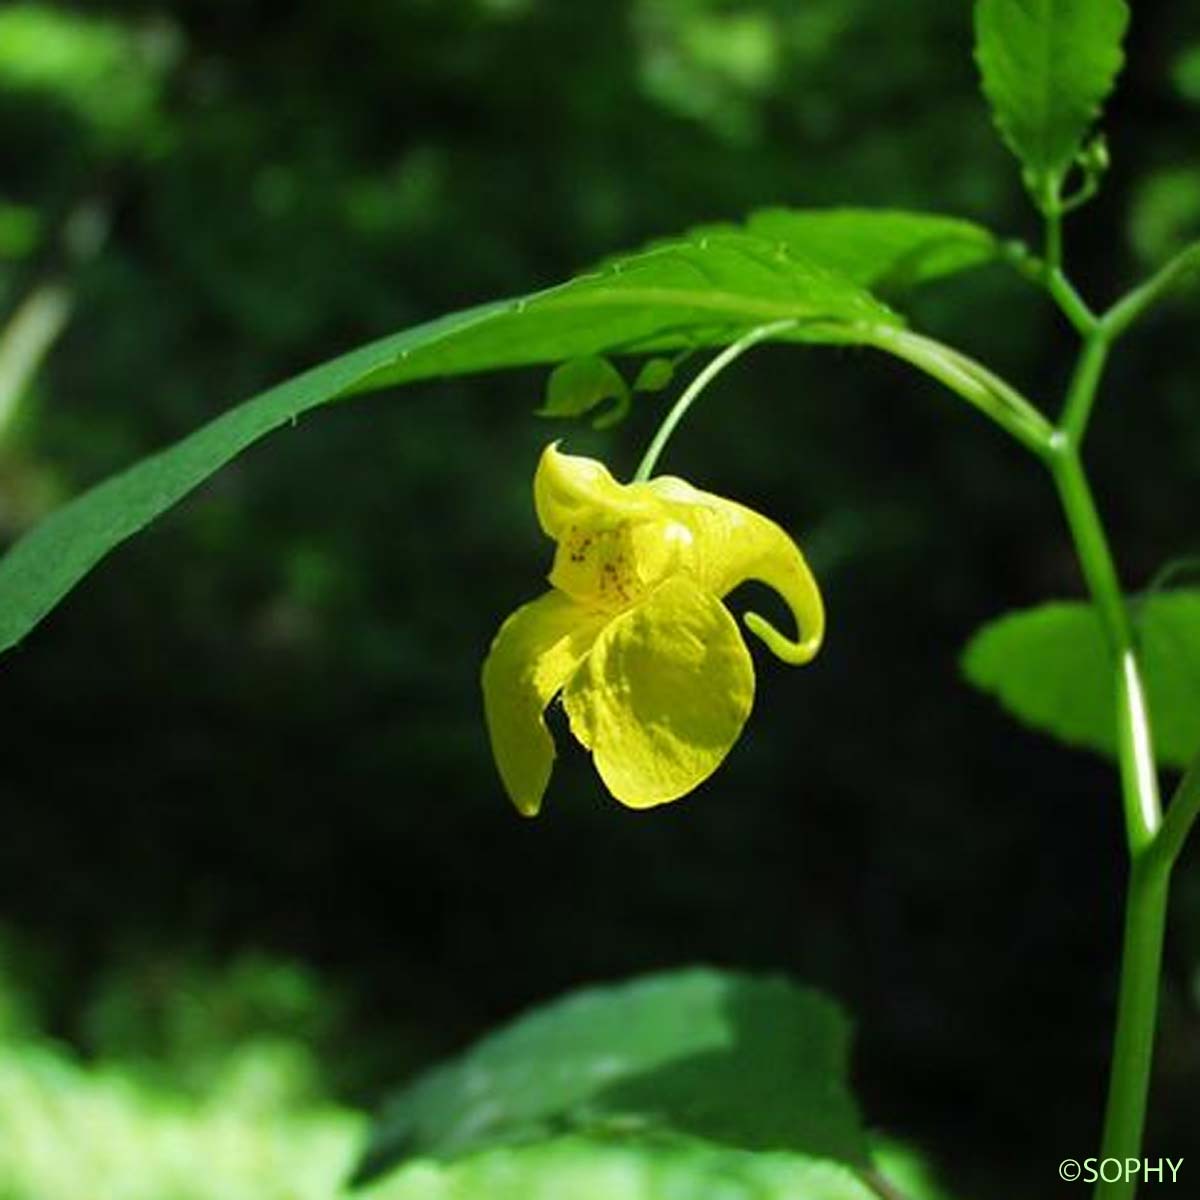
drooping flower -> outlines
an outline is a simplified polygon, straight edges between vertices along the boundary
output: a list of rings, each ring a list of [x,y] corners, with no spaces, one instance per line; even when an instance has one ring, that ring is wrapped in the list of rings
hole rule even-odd
[[[535,507],[541,528],[557,545],[547,593],[517,609],[500,627],[481,672],[485,709],[493,753],[506,791],[522,815],[537,814],[553,767],[554,744],[543,715],[560,691],[573,735],[590,751],[602,780],[615,798],[631,808],[646,808],[680,798],[712,774],[735,742],[752,708],[755,681],[751,658],[737,625],[721,599],[742,582],[753,579],[770,585],[787,602],[799,630],[791,640],[755,613],[746,613],[745,623],[782,661],[803,665],[816,654],[824,633],[821,594],[799,549],[778,525],[750,509],[669,476],[623,485],[597,460],[560,453],[554,443],[543,452],[534,480]]]

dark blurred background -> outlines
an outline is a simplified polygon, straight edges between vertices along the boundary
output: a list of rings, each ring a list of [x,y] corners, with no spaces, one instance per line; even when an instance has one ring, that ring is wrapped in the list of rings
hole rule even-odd
[[[687,801],[642,815],[618,808],[565,735],[545,815],[526,823],[510,812],[489,760],[476,683],[481,659],[502,616],[540,590],[550,553],[531,516],[531,471],[550,436],[630,473],[667,400],[649,397],[611,434],[536,420],[544,370],[420,385],[337,405],[270,439],[105,563],[4,664],[0,916],[57,1035],[89,1053],[100,1036],[151,1039],[156,1004],[193,969],[254,952],[302,962],[339,997],[337,1013],[313,1027],[340,1097],[359,1105],[523,1007],[574,985],[694,961],[785,971],[837,994],[857,1021],[856,1085],[871,1122],[928,1149],[963,1196],[1055,1196],[1054,1163],[1095,1153],[1112,1017],[1123,862],[1115,775],[1108,764],[1020,729],[956,677],[961,644],[989,616],[1082,588],[1050,485],[1034,463],[948,394],[869,351],[760,350],[715,385],[670,446],[662,467],[770,513],[799,537],[823,582],[832,624],[826,651],[801,673],[760,658],[757,712],[723,770]],[[216,0],[0,8],[0,300],[9,350],[0,379],[0,526],[9,542],[57,503],[275,381],[364,341],[466,304],[555,282],[612,251],[767,204],[900,206],[947,211],[1032,240],[1039,232],[976,89],[968,6],[939,0],[722,3],[717,0]],[[1115,162],[1101,197],[1069,223],[1068,263],[1084,293],[1102,305],[1200,229],[1200,10],[1141,0],[1107,129]],[[1088,454],[1125,578],[1134,589],[1196,541],[1200,355],[1194,302],[1157,314],[1115,358]],[[926,290],[908,303],[915,321],[999,368],[1053,410],[1071,363],[1070,331],[1037,293],[999,267]],[[1177,881],[1149,1152],[1193,1156],[1200,1077],[1200,863],[1194,846]],[[91,998],[117,974],[124,998],[116,1033]]]

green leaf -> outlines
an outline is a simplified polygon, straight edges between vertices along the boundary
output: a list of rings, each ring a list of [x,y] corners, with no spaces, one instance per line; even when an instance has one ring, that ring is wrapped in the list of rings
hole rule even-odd
[[[1122,42],[1130,16],[1125,0],[977,0],[975,11],[976,57],[982,76],[982,83],[997,125],[1007,145],[1024,165],[1028,187],[1043,206],[1054,196],[1099,113],[1123,63]]]
[[[459,312],[378,341],[317,367],[242,404],[168,448],[104,482],[56,511],[19,541],[0,562],[0,652],[26,635],[101,558],[261,437],[315,407],[347,395],[427,378],[615,352],[633,353],[727,344],[763,322],[796,321],[778,340],[853,344],[881,326],[901,326],[901,319],[854,282],[788,253],[786,249],[750,234],[732,233],[678,241],[608,263],[604,268],[544,292]]]
[[[838,1163],[793,1155],[738,1152],[681,1139],[568,1135],[526,1145],[487,1150],[455,1163],[417,1162],[392,1174],[379,1190],[364,1194],[382,1200],[687,1200],[876,1200],[879,1193],[863,1183],[852,1170]],[[933,1200],[931,1193],[905,1192],[913,1200]]]
[[[821,210],[770,208],[752,214],[746,225],[750,232],[785,245],[790,253],[806,257],[870,289],[894,292],[995,261],[1000,252],[999,242],[988,229],[967,220],[939,215],[896,210],[845,208]]]
[[[616,424],[628,414],[630,407],[629,389],[619,371],[603,356],[592,355],[569,360],[556,367],[549,377],[544,404],[534,415],[556,418],[573,418],[586,414],[606,400],[616,401],[611,409],[594,420],[594,429],[604,429]]]
[[[647,360],[640,369],[634,383],[634,391],[642,393],[656,393],[668,387],[674,379],[676,363],[672,358],[654,357]]]
[[[857,283],[768,240],[732,228],[664,242],[632,255],[609,259],[597,269],[564,284],[510,303],[508,311],[370,374],[356,391],[424,378],[601,354],[632,354],[725,345],[758,325],[791,319],[799,324],[779,339],[799,342],[849,344],[859,342],[864,328],[903,325],[902,319]]]
[[[972,684],[993,695],[1016,717],[1070,745],[1090,748],[1114,757],[1116,753],[1116,708],[1113,674],[1099,621],[1090,604],[1059,602],[1009,614],[983,627],[968,644],[963,657],[963,670]],[[1185,767],[1200,750],[1200,590],[1183,590],[1153,594],[1135,603],[1134,610],[1156,749],[1162,765]]]
[[[357,1175],[361,1182],[411,1157],[451,1159],[489,1147],[517,1145],[566,1132],[638,1136],[680,1135],[739,1150],[788,1151],[858,1166],[868,1163],[865,1136],[846,1084],[849,1027],[838,1008],[828,998],[780,979],[694,969],[648,977],[625,985],[584,990],[540,1008],[475,1045],[457,1059],[422,1076],[393,1099],[378,1122]]]

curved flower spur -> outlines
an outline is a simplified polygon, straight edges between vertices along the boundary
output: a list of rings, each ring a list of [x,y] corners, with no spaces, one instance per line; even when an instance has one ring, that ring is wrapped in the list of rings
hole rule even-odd
[[[561,453],[553,443],[544,450],[533,482],[539,525],[557,545],[547,593],[517,609],[499,629],[482,669],[484,704],[493,753],[506,791],[522,815],[537,815],[551,772],[555,746],[543,718],[547,705],[560,690],[573,735],[592,752],[596,768],[612,796],[631,808],[647,808],[682,797],[713,773],[737,739],[752,707],[755,679],[749,651],[722,598],[745,580],[758,580],[774,588],[789,605],[799,630],[793,641],[755,613],[745,614],[746,625],[783,661],[800,665],[813,659],[824,635],[824,611],[817,585],[800,550],[779,526],[752,510],[670,476],[620,485],[600,461]]]

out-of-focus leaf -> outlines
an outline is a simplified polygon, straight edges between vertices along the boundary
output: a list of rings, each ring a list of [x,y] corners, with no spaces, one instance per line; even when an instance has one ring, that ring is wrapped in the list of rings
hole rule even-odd
[[[996,259],[1000,244],[990,231],[974,222],[947,216],[898,210],[847,208],[816,210],[770,208],[754,213],[746,224],[748,231],[783,244],[792,253],[804,256],[869,288],[893,292],[986,264]]]
[[[661,391],[670,385],[674,377],[675,363],[672,359],[661,357],[653,357],[646,361],[640,369],[633,386],[635,392],[652,393]]]
[[[846,1080],[850,1028],[830,999],[782,980],[695,969],[649,977],[626,985],[581,991],[535,1011],[475,1045],[461,1057],[422,1076],[392,1100],[377,1123],[357,1177],[364,1181],[411,1157],[451,1159],[486,1148],[525,1143],[568,1131],[697,1137],[730,1149],[794,1152],[860,1167],[868,1162],[865,1138]]]
[[[0,201],[0,259],[18,259],[26,257],[37,245],[42,223],[38,213],[29,206],[12,204]]]
[[[904,1200],[950,1200],[948,1194],[939,1184],[936,1173],[928,1159],[914,1147],[886,1136],[874,1135],[871,1140],[872,1159],[877,1170],[893,1189],[896,1195]]]
[[[164,23],[139,29],[105,17],[75,13],[43,3],[17,3],[0,9],[0,89],[37,92],[63,107],[104,136],[126,144],[145,137],[154,121],[163,79],[181,50],[177,33]]]
[[[455,1163],[417,1162],[392,1174],[380,1187],[363,1193],[363,1200],[583,1200],[875,1200],[877,1194],[843,1164],[788,1154],[768,1154],[731,1151],[684,1139],[569,1135],[533,1144],[488,1150]],[[915,1192],[911,1200],[935,1200]]]
[[[1115,756],[1117,720],[1113,674],[1099,621],[1089,604],[1061,601],[1010,614],[984,626],[969,642],[963,657],[963,671],[973,684],[998,698],[1009,711],[1027,723],[1068,743]],[[1163,765],[1185,767],[1200,749],[1200,590],[1182,590],[1149,595],[1134,607],[1156,749]]]
[[[882,326],[901,326],[901,319],[853,281],[792,255],[772,242],[744,233],[682,240],[608,263],[606,267],[544,292],[459,312],[378,341],[317,367],[234,408],[177,443],[104,482],[56,511],[18,542],[0,562],[0,650],[10,647],[32,629],[104,555],[169,507],[259,438],[315,407],[347,395],[420,379],[604,353],[668,350],[729,343],[762,323],[795,322],[777,333],[778,340],[848,344],[863,341]]]
[[[1134,193],[1129,218],[1129,234],[1133,247],[1144,265],[1155,268],[1185,249],[1200,236],[1200,172],[1191,166],[1166,169],[1150,174],[1139,182]]]
[[[1171,66],[1170,76],[1175,88],[1182,98],[1192,103],[1200,102],[1200,44],[1192,44],[1182,51]]]
[[[591,355],[568,360],[554,369],[549,377],[544,404],[535,415],[557,418],[576,418],[589,412],[608,399],[615,402],[607,412],[594,419],[593,426],[600,430],[615,425],[627,415],[630,407],[629,388],[619,371],[604,356]]]
[[[1125,0],[977,0],[975,11],[976,53],[984,90],[1004,141],[1023,164],[1031,191],[1039,198],[1056,189],[1071,166],[1115,81],[1123,62],[1122,43],[1130,15]]]

